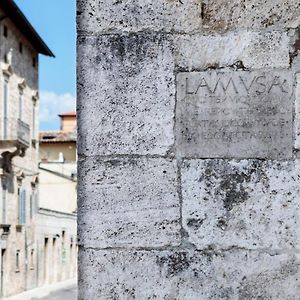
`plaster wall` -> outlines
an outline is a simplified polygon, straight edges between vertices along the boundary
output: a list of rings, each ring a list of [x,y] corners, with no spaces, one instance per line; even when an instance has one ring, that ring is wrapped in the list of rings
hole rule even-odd
[[[76,163],[72,164],[59,163],[55,163],[49,164],[39,164],[41,165],[39,177],[40,181],[39,188],[39,207],[67,213],[74,213],[77,208],[77,182],[71,180],[71,173],[75,171],[76,173]],[[70,178],[65,178],[62,176],[67,176]]]
[[[74,142],[66,142],[62,143],[41,143],[39,146],[39,155],[40,160],[50,161],[48,162],[54,161],[54,162],[59,160],[59,154],[63,152],[64,159],[68,162],[72,162],[76,161],[77,157],[76,156],[76,143]]]

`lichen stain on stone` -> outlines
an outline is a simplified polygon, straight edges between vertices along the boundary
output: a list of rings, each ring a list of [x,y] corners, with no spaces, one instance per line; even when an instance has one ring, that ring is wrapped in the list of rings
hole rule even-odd
[[[243,174],[233,174],[229,175],[222,179],[219,185],[219,189],[225,194],[225,198],[223,199],[224,207],[227,211],[228,211],[232,210],[235,205],[240,204],[244,202],[249,198],[249,194],[246,190],[243,184],[245,181],[249,180],[247,174],[241,173]]]
[[[121,159],[113,158],[115,159],[111,159],[104,161],[104,164],[106,168],[111,168],[122,167],[129,168],[127,167],[137,166],[137,161],[134,159]]]
[[[164,257],[159,257],[157,260],[157,264],[161,266],[162,267],[167,267],[167,275],[168,277],[172,277],[188,269],[190,265],[190,262],[188,256],[186,252],[176,252],[174,253]]]
[[[201,14],[202,22],[204,26],[208,27],[213,30],[224,30],[226,27],[226,22],[222,20],[217,20],[213,18],[214,14],[214,9],[212,9],[208,6],[210,5],[203,2],[201,6]]]
[[[148,67],[148,61],[150,61],[158,55],[158,50],[164,42],[164,39],[160,36],[155,34],[143,35],[134,33],[130,33],[126,35],[120,35],[118,34],[107,37],[104,41],[103,37],[99,37],[95,46],[105,43],[106,51],[98,53],[94,59],[94,64],[99,65],[106,70],[112,70],[119,69],[125,71],[128,78],[136,76],[144,69]]]
[[[281,20],[280,15],[276,14],[271,14],[269,17],[263,20],[262,20],[261,24],[265,27],[273,26],[275,24]]]
[[[187,219],[187,226],[192,228],[196,230],[200,228],[202,225],[204,221],[204,219],[200,219],[191,218]]]
[[[114,41],[112,50],[116,55],[118,57],[122,59],[120,60],[123,60],[125,56],[126,52],[125,46],[125,42],[123,38],[120,36],[116,36]]]
[[[276,282],[280,282],[283,280],[288,280],[289,276],[295,276],[299,271],[299,266],[300,264],[295,261],[295,259],[292,259],[287,262],[283,264],[278,268],[271,272],[263,272],[257,275],[253,275],[249,277],[244,277],[239,287],[238,286],[239,299],[246,300],[259,299],[266,300],[270,300],[274,299],[268,292],[270,284],[276,285]]]
[[[118,69],[126,73],[126,77],[133,77],[138,75],[143,69],[148,67],[148,61],[156,57],[158,48],[163,44],[164,40],[162,37],[155,34],[151,34],[144,36],[140,34],[132,33],[125,35],[120,35],[118,34],[104,38],[100,37],[95,41],[93,46],[97,47],[104,43],[106,48],[105,52],[100,52],[92,59],[95,66],[99,65],[106,70],[116,71]]]
[[[154,225],[157,228],[161,230],[165,230],[171,227],[172,226],[179,226],[179,220],[163,220],[159,222],[155,222]]]
[[[227,230],[226,229],[228,225],[228,221],[224,218],[219,217],[217,222],[216,226],[223,230]]]
[[[258,160],[254,160],[247,163],[247,165],[240,169],[233,165],[228,161],[218,161],[208,160],[202,173],[198,180],[200,182],[204,182],[204,191],[214,199],[222,199],[224,208],[228,211],[231,211],[234,207],[247,201],[252,196],[250,195],[249,182],[255,184],[259,183],[263,184],[266,189],[269,187],[269,179],[264,170],[262,162]],[[225,224],[221,222],[220,225],[223,229]]]

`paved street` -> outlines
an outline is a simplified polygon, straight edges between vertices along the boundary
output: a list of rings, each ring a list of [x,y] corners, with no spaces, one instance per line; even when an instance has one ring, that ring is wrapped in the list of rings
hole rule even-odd
[[[32,298],[32,300],[38,299],[47,300],[77,300],[77,286],[75,285],[69,287],[61,289],[61,290],[50,293],[48,296],[41,298]]]

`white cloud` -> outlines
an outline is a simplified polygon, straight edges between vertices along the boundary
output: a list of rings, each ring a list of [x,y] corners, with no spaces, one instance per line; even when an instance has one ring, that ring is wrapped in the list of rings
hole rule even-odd
[[[49,123],[58,124],[59,122],[58,114],[65,112],[76,111],[76,100],[73,95],[69,93],[61,94],[57,94],[54,92],[45,91],[41,91],[40,94],[39,109],[40,121],[41,125],[44,123]]]

